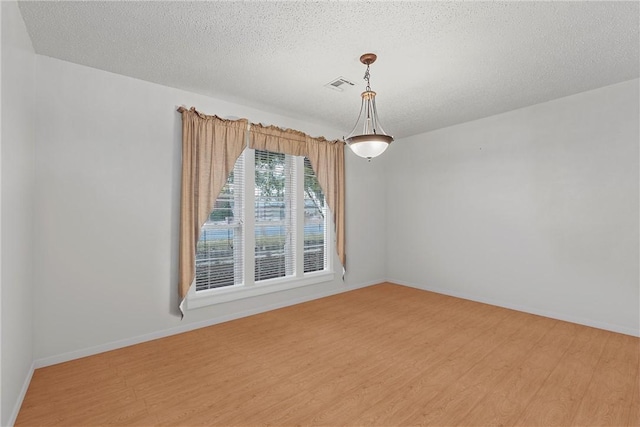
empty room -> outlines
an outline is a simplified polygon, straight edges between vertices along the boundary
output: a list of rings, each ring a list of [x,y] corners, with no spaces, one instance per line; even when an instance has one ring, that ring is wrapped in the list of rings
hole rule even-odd
[[[533,2],[273,1],[2,1],[0,5],[0,422],[1,426],[198,425],[210,426],[295,425],[354,426],[640,426],[640,4],[636,1]]]

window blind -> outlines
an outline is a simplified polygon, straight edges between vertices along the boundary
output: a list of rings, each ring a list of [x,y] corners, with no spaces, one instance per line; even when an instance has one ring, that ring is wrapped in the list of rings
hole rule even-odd
[[[202,228],[196,251],[196,291],[228,286],[243,283],[243,273],[242,262],[233,262],[242,259],[243,237],[243,196],[242,192],[244,187],[244,155],[241,155],[236,162],[234,168],[220,194],[216,200],[212,211],[207,221]]]
[[[265,151],[255,150],[255,185],[254,189],[255,199],[255,282],[294,275],[294,256],[295,228],[293,225],[295,220],[295,200],[293,196],[295,189],[295,177],[293,170],[291,157],[284,154]]]
[[[321,188],[308,158],[304,157],[304,182],[303,189],[304,211],[304,272],[320,271],[326,269],[326,256],[327,252],[326,244],[327,240],[326,235],[326,213],[325,198]]]

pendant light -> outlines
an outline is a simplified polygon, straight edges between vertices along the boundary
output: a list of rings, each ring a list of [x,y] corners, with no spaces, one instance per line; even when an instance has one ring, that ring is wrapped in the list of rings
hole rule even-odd
[[[364,78],[367,84],[364,92],[361,94],[362,100],[360,112],[358,118],[354,127],[345,141],[356,155],[365,158],[369,160],[382,154],[393,140],[393,137],[385,133],[379,121],[375,101],[376,92],[372,91],[370,85],[370,65],[376,61],[377,57],[374,53],[367,53],[360,56],[360,61],[367,66]],[[362,133],[355,133],[360,129]]]

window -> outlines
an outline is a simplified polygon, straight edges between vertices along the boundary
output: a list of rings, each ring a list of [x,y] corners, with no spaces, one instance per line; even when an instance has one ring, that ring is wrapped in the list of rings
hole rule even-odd
[[[323,193],[307,158],[251,149],[244,149],[217,200],[207,222],[203,225],[197,247],[195,288],[196,294],[208,294],[210,290],[256,288],[260,286],[302,279],[329,272],[327,207]]]

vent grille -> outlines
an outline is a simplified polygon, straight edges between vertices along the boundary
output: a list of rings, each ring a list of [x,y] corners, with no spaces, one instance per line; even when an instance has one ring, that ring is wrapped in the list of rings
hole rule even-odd
[[[338,77],[325,85],[325,87],[341,92],[346,88],[356,85],[353,82],[343,77]]]

